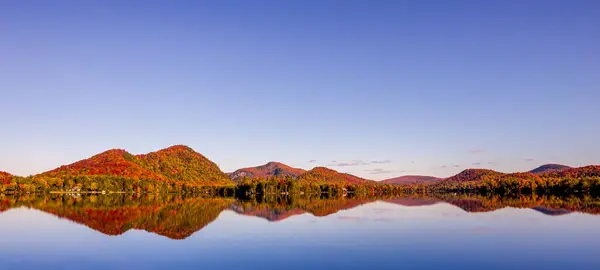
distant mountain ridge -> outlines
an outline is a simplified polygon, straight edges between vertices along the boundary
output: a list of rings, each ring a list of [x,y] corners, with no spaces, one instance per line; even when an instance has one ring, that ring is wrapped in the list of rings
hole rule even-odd
[[[458,182],[483,180],[487,178],[496,178],[505,174],[487,169],[467,169],[453,176],[443,179],[443,181],[453,181]]]
[[[537,174],[541,174],[553,172],[558,172],[570,169],[572,169],[572,167],[564,165],[558,164],[546,164],[529,171],[529,173]]]
[[[572,168],[560,171],[555,171],[549,172],[542,174],[543,176],[550,177],[568,177],[572,178],[589,177],[600,177],[600,165],[590,165],[588,166],[580,167],[576,168]]]
[[[599,171],[600,166],[589,166],[577,168],[573,168],[565,165],[557,164],[546,164],[527,172],[503,173],[488,169],[466,169],[455,175],[445,178],[440,178],[431,176],[411,175],[403,176],[380,181],[380,183],[387,184],[410,184],[423,183],[428,184],[442,182],[455,182],[482,181],[488,179],[499,179],[504,177],[527,178],[533,178],[541,176],[558,177],[569,176],[573,177],[588,176],[595,176],[600,175],[597,171]]]
[[[275,177],[284,176],[289,176],[293,178],[296,178],[307,171],[299,168],[294,168],[282,163],[276,162],[269,162],[267,164],[255,167],[251,167],[239,169],[233,172],[228,174],[231,179],[235,181],[238,181],[244,178],[252,179],[257,178],[263,178],[277,176]]]
[[[117,149],[109,150],[86,159],[40,174],[42,176],[53,177],[76,176],[116,176],[141,180],[151,180],[167,182],[179,182],[194,185],[212,186],[217,185],[232,185],[233,183],[226,174],[221,171],[217,165],[192,149],[186,146],[181,145],[177,145],[168,148],[146,154],[138,155],[133,155],[122,149]]]
[[[486,169],[467,169],[456,175],[442,180],[436,183],[442,184],[446,182],[464,182],[475,181],[496,180],[500,180],[508,178],[527,179],[538,178],[542,177],[559,178],[570,177],[570,178],[593,177],[600,177],[600,166],[596,165],[584,166],[586,167],[570,168],[564,169],[563,165],[558,166],[551,165],[553,166],[547,166],[539,170],[535,169],[538,173],[529,172],[521,173],[503,173]]]
[[[394,178],[384,180],[380,181],[380,183],[387,184],[409,184],[424,183],[424,184],[436,182],[442,179],[442,178],[435,177],[431,176],[413,175],[405,175],[407,176],[402,176]]]

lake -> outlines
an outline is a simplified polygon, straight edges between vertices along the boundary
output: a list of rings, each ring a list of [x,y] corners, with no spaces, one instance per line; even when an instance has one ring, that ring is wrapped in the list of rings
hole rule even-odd
[[[490,198],[463,196],[384,198],[260,198],[244,202],[231,198],[207,198],[175,196],[141,196],[112,194],[95,196],[57,195],[50,196],[0,197],[0,258],[2,269],[296,269],[597,269],[600,262],[600,205],[596,199],[587,197],[560,198],[536,197]]]

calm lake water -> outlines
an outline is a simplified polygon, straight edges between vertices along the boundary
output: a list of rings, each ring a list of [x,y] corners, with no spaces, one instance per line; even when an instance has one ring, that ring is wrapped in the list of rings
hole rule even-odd
[[[414,198],[401,198],[381,200],[339,198],[326,200],[314,199],[298,200],[278,199],[268,202],[242,202],[227,198],[127,198],[113,195],[83,197],[62,196],[37,198],[0,197],[0,269],[380,269],[598,269],[600,262],[600,219],[600,204],[585,198],[566,202],[543,198],[500,200],[496,199],[464,198],[447,200]]]

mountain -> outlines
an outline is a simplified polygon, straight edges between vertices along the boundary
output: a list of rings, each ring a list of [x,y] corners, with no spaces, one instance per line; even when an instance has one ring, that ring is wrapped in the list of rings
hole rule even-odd
[[[126,178],[139,179],[166,180],[164,176],[155,173],[147,168],[143,167],[139,158],[121,149],[112,149],[93,156],[90,158],[79,161],[69,165],[65,165],[50,171],[41,174],[44,176],[54,177],[77,176],[91,176],[100,175],[121,176]]]
[[[287,165],[277,162],[270,162],[266,164],[259,166],[239,169],[232,173],[229,173],[229,177],[234,181],[238,181],[245,177],[250,179],[257,178],[264,178],[274,176],[288,176],[296,178],[300,175],[305,172],[305,170],[291,167]]]
[[[522,173],[512,173],[508,174],[495,171],[487,169],[467,169],[454,176],[447,178],[443,179],[435,184],[445,184],[451,182],[479,182],[489,180],[501,180],[509,178],[524,179],[532,179],[541,177],[539,175],[528,172]]]
[[[546,164],[529,171],[529,173],[537,174],[541,174],[553,172],[558,172],[563,171],[569,169],[571,169],[571,167],[565,165],[555,164]]]
[[[341,173],[331,169],[323,167],[316,167],[300,175],[298,179],[301,181],[304,181],[314,183],[328,183],[351,184],[362,184],[377,183],[374,181],[365,179],[352,175],[345,173]]]
[[[439,181],[441,178],[431,176],[409,175],[405,175],[407,176],[403,176],[384,180],[380,181],[380,183],[387,184],[408,184],[425,183],[425,184]]]
[[[106,151],[90,158],[43,173],[41,176],[54,177],[77,176],[117,176],[131,179],[186,183],[186,184],[202,186],[229,185],[234,183],[219,169],[217,165],[192,149],[186,146],[177,145],[168,148],[147,154],[139,155],[133,155],[122,149],[115,149]]]
[[[600,165],[590,165],[592,166],[588,166],[576,168],[572,168],[560,171],[556,171],[545,173],[544,172],[543,176],[550,177],[567,177],[571,178],[592,177],[600,177]]]
[[[139,158],[143,167],[148,169],[157,174],[162,176],[167,179],[175,179],[186,183],[190,183],[196,185],[225,185],[232,184],[232,182],[225,173],[222,172],[216,164],[187,146],[179,145],[178,145],[144,155],[138,155],[137,158]]]
[[[0,184],[9,184],[12,176],[11,174],[1,171],[0,172]]]
[[[454,176],[444,179],[443,181],[459,182],[472,181],[481,181],[486,179],[499,178],[505,175],[505,174],[491,170],[487,169],[467,169]]]

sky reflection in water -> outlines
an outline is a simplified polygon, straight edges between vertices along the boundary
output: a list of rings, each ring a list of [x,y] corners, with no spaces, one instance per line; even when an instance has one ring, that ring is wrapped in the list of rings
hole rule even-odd
[[[0,214],[0,260],[5,269],[115,269],[355,269],[439,269],[443,268],[470,269],[596,269],[600,259],[596,254],[600,251],[600,216],[580,213],[549,215],[532,209],[504,208],[490,212],[470,213],[456,206],[442,202],[419,206],[407,206],[379,201],[361,205],[319,218],[308,213],[293,215],[275,222],[248,214],[242,215],[228,208],[224,209],[216,219],[187,238],[179,240],[140,230],[129,230],[120,235],[107,235],[91,228],[41,211],[22,207],[8,210]]]

